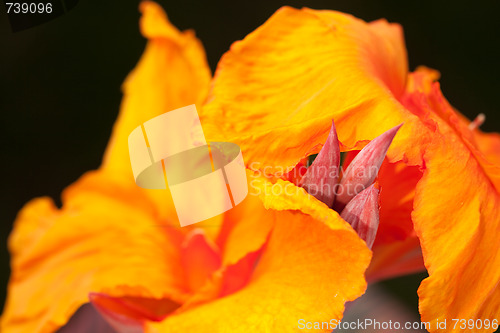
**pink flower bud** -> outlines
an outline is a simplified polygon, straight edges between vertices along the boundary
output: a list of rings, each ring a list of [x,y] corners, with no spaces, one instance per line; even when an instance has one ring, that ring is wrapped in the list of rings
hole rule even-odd
[[[332,206],[335,196],[335,188],[338,183],[339,174],[340,152],[339,143],[334,123],[332,120],[332,125],[327,139],[324,145],[314,161],[308,169],[301,180],[300,185],[302,187],[310,194],[330,207]]]
[[[335,198],[336,210],[340,212],[350,200],[355,196],[373,183],[376,177],[390,145],[397,132],[402,125],[402,123],[377,137],[365,146],[352,161],[344,173],[337,190],[337,194]]]
[[[349,223],[362,239],[366,242],[367,246],[371,249],[373,245],[376,236],[379,223],[379,208],[378,204],[379,192],[372,184],[371,186],[362,191],[351,200],[342,211],[341,216],[345,221]]]

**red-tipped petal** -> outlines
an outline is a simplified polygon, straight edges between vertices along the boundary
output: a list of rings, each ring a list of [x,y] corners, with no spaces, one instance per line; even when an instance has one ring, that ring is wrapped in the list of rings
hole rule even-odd
[[[262,252],[262,248],[254,252],[250,252],[235,264],[227,266],[225,270],[221,289],[219,297],[223,297],[229,295],[243,288],[249,281],[252,275],[255,266]]]
[[[341,217],[350,224],[357,232],[360,238],[362,238],[370,249],[373,245],[376,235],[379,223],[379,212],[378,199],[379,193],[375,186],[372,185],[357,195],[349,202],[341,213]]]
[[[192,291],[195,291],[202,287],[210,276],[221,266],[221,256],[217,247],[206,236],[203,230],[198,228],[193,230],[187,235],[183,245],[182,243],[181,257],[189,285]]]
[[[301,186],[310,194],[330,207],[332,206],[335,196],[335,188],[338,182],[339,174],[340,152],[339,143],[334,123],[333,120],[329,135],[324,145],[318,155],[301,180]]]
[[[341,210],[353,197],[372,184],[376,177],[390,145],[399,129],[404,124],[400,124],[382,134],[374,139],[357,154],[344,173],[340,185],[337,190],[337,194],[335,198],[337,209]]]
[[[96,315],[105,319],[114,329],[108,332],[127,333],[144,333],[143,326],[145,321],[160,321],[181,306],[177,303],[169,299],[153,299],[137,297],[114,297],[101,293],[89,293],[89,299],[92,305],[98,312]],[[64,332],[72,333],[81,332],[102,332],[89,326],[83,325],[89,328],[85,331],[69,330]],[[75,329],[79,326],[73,326],[69,328]],[[92,318],[85,318],[91,321]],[[94,318],[95,322],[98,318]],[[104,333],[109,331],[102,331]]]

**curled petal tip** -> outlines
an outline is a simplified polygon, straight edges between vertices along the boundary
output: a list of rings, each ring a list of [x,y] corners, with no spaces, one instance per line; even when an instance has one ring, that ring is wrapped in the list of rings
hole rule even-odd
[[[403,124],[401,124],[390,129],[374,139],[363,148],[353,160],[348,167],[345,172],[337,190],[337,195],[335,199],[337,208],[341,209],[356,195],[373,183],[376,177],[390,145],[398,131]]]
[[[377,232],[379,223],[379,208],[378,204],[379,192],[373,184],[371,186],[362,191],[351,200],[342,211],[341,216],[345,221],[349,223],[362,239],[366,242],[367,246],[371,249],[373,245]]]
[[[307,170],[299,184],[310,194],[330,207],[332,206],[335,196],[335,187],[337,186],[339,175],[340,149],[335,126],[332,119],[332,125],[330,129],[329,135],[324,145],[311,165]]]
[[[215,271],[220,268],[222,262],[219,250],[215,244],[207,237],[202,229],[196,228],[188,233],[181,247],[181,262],[185,272],[186,272],[188,285],[194,291],[199,289],[211,275]]]

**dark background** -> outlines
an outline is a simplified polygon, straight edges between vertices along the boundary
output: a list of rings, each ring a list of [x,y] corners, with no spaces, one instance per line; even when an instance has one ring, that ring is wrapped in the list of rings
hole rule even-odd
[[[126,75],[135,66],[146,44],[138,29],[138,1],[94,1],[80,0],[79,4],[66,14],[48,23],[17,33],[11,32],[4,7],[0,7],[0,95],[2,158],[2,187],[0,205],[0,309],[3,303],[9,271],[6,241],[17,212],[31,198],[48,195],[58,200],[61,190],[88,170],[97,168],[118,112],[121,97],[120,86]],[[360,0],[348,1],[232,1],[220,2],[184,1],[160,1],[174,24],[181,29],[194,28],[206,48],[210,67],[214,70],[218,60],[233,41],[241,39],[260,25],[281,5],[345,11],[368,21],[384,17],[391,21],[401,23],[404,27],[411,70],[422,64],[438,69],[442,73],[441,83],[445,96],[460,110],[471,119],[482,111],[488,117],[482,128],[487,131],[500,131],[500,123],[497,104],[500,72],[497,62],[500,58],[500,38],[499,1],[441,1],[437,0],[403,1]],[[412,311],[417,311],[416,288],[425,274],[419,274],[384,282],[382,286],[408,303]]]

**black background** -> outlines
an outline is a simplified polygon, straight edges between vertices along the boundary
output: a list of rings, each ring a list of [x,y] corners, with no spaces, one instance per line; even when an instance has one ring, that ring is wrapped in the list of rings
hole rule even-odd
[[[0,307],[3,302],[9,272],[6,241],[17,212],[29,199],[39,196],[48,195],[58,200],[61,190],[85,172],[98,167],[119,108],[121,96],[120,86],[126,75],[136,65],[146,43],[138,31],[138,1],[91,1],[81,0],[75,8],[55,20],[27,30],[13,33],[10,28],[4,8],[0,6],[0,95],[2,163],[2,187],[0,205]],[[384,17],[391,21],[400,23],[404,26],[411,70],[422,64],[438,69],[442,73],[441,83],[445,96],[460,110],[471,119],[482,111],[488,117],[482,128],[487,131],[500,131],[500,123],[497,104],[500,72],[497,62],[500,57],[499,38],[500,26],[498,1],[441,1],[437,0],[403,1],[360,0],[348,1],[218,1],[179,1],[160,1],[174,24],[181,29],[193,28],[205,46],[210,66],[214,70],[218,60],[233,41],[241,39],[264,22],[281,5],[345,11],[368,21]],[[425,274],[419,274],[386,282],[382,285],[406,301],[413,311],[417,311],[416,288]]]

